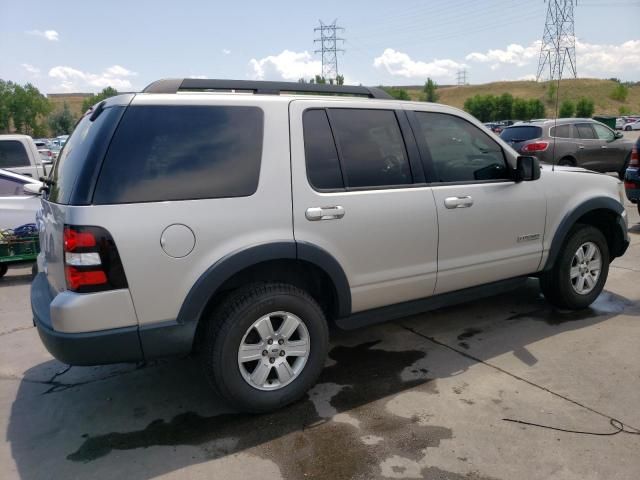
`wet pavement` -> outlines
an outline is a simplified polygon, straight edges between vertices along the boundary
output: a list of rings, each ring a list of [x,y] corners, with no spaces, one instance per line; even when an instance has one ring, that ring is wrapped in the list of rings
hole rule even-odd
[[[165,360],[143,365],[118,365],[102,367],[68,367],[50,358],[31,323],[28,301],[29,269],[13,269],[0,285],[0,430],[6,433],[0,446],[0,479],[114,478],[125,479],[177,478],[242,479],[256,476],[272,479],[424,478],[429,479],[635,479],[640,477],[640,435],[623,432],[613,435],[593,435],[640,428],[640,227],[635,207],[629,207],[632,244],[626,256],[613,262],[606,289],[590,309],[579,312],[559,312],[546,305],[534,280],[512,292],[362,330],[333,333],[329,360],[317,385],[299,402],[278,412],[257,416],[236,413],[213,395],[193,358]]]

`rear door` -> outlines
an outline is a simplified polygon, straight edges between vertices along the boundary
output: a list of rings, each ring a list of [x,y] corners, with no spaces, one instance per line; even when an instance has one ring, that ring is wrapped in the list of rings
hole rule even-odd
[[[297,242],[307,242],[325,250],[337,260],[345,271],[351,288],[353,312],[425,297],[433,294],[436,278],[438,230],[436,212],[431,188],[426,186],[415,143],[404,112],[394,102],[321,100],[295,100],[290,105],[290,117],[294,235]]]
[[[622,147],[622,142],[616,142],[615,132],[604,125],[594,122],[593,127],[601,143],[600,148],[600,159],[602,166],[602,171],[617,172],[621,171],[624,167],[625,157],[627,153]]]

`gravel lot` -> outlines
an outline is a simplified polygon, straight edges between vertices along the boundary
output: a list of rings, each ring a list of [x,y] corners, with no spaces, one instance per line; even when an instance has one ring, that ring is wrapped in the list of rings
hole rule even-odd
[[[603,433],[617,431],[610,423],[613,417],[630,427],[640,428],[640,224],[635,206],[628,205],[632,244],[626,256],[613,262],[606,290],[591,309],[576,313],[555,312],[543,301],[535,280],[511,293],[354,332],[335,332],[328,366],[308,398],[271,415],[251,416],[233,413],[211,394],[193,358],[170,360],[143,365],[119,365],[104,367],[68,367],[52,359],[43,347],[31,322],[28,296],[30,273],[27,268],[11,270],[0,286],[0,430],[6,433],[0,445],[0,479],[108,478],[133,479],[163,478],[228,479],[259,477],[273,479],[411,478],[446,479],[637,479],[640,473],[640,436],[624,433],[608,436],[563,432],[504,420],[510,419],[567,429]]]

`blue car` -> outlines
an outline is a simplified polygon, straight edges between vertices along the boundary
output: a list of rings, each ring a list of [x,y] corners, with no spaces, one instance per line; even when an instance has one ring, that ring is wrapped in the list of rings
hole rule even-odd
[[[626,172],[624,181],[627,198],[633,203],[637,205],[640,214],[640,162],[639,158],[640,154],[640,138],[639,136],[632,150],[629,164]]]

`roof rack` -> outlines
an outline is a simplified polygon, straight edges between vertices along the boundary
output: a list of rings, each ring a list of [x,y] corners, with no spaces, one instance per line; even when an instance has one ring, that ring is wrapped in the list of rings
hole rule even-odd
[[[221,91],[248,91],[257,94],[269,94],[278,95],[282,93],[309,93],[334,94],[365,97],[379,99],[393,99],[390,95],[380,88],[373,87],[302,83],[290,82],[258,81],[214,79],[203,79],[185,78],[183,79],[163,79],[155,81],[142,90],[143,93],[176,93],[180,91],[208,90]]]

